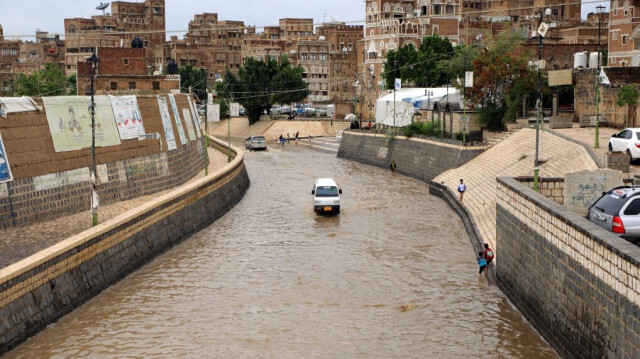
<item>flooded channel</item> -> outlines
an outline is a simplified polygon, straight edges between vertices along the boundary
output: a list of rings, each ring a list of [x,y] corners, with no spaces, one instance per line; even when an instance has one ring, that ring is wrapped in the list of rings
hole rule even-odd
[[[246,164],[252,184],[243,200],[224,217],[115,285],[6,355],[7,358],[195,357],[200,358],[435,358],[491,357],[518,358],[558,358],[556,354],[509,304],[503,293],[478,275],[473,249],[460,219],[441,199],[428,195],[428,186],[416,180],[312,150],[301,145],[246,154]],[[343,190],[341,215],[330,217],[316,216],[312,210],[312,184],[316,177],[333,177]]]

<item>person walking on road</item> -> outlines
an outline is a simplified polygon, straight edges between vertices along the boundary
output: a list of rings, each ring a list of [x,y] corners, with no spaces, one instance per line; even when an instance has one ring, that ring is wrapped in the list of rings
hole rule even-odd
[[[494,252],[489,246],[486,242],[484,245],[484,248],[483,255],[486,261],[486,267],[485,272],[488,273],[489,265],[490,267],[491,263],[495,256]]]
[[[390,170],[391,168],[392,175],[395,175],[396,171],[396,166],[397,168],[395,161],[392,161],[390,165]]]
[[[285,141],[283,136],[282,133],[279,137],[279,141],[282,146],[283,148],[285,144]]]
[[[460,179],[460,183],[458,187],[457,186],[457,190],[459,193],[459,199],[461,203],[463,200],[464,192],[468,189],[467,185],[463,182],[463,179]]]
[[[483,255],[483,252],[481,251],[479,252],[478,253],[477,262],[479,266],[479,276],[484,272],[485,272],[485,276],[487,276],[487,274],[486,270],[487,264],[486,260]]]
[[[299,132],[298,130],[295,134],[295,144],[299,143],[298,142],[299,136]]]

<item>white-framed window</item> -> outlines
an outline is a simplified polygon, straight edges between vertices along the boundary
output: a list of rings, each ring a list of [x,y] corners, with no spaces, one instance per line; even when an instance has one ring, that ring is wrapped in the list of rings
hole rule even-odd
[[[628,35],[624,34],[626,35],[622,35],[622,45],[627,45]]]
[[[618,36],[618,32],[619,31],[615,30],[611,32],[612,34],[612,40],[617,40]]]
[[[616,63],[616,57],[611,57],[610,60],[611,63]]]

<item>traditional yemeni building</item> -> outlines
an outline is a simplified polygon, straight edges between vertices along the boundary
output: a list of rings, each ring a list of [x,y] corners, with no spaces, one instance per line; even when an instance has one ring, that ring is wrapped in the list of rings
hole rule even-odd
[[[189,30],[183,41],[173,37],[169,43],[156,47],[156,67],[162,67],[174,60],[180,67],[189,65],[199,68],[206,68],[209,78],[216,79],[221,78],[228,69],[234,73],[238,71],[242,62],[242,49],[245,33],[245,26],[243,21],[220,21],[216,13],[197,14],[189,23]]]
[[[625,1],[615,0],[610,3],[608,42],[608,62],[609,66],[621,67],[630,66],[640,66],[640,26],[638,23],[638,18],[635,14],[640,5],[633,1]]]
[[[0,24],[0,93],[4,96],[12,94],[13,89],[12,85],[13,77],[12,70],[13,66],[17,61],[20,55],[20,47],[21,41],[17,40],[5,40],[2,27]]]
[[[130,47],[124,48],[116,48],[110,47],[98,48],[96,54],[101,59],[95,76],[94,87],[96,95],[120,95],[137,94],[142,95],[175,93],[180,91],[180,75],[153,75],[148,73],[146,50],[141,42],[134,40]],[[78,63],[77,85],[78,95],[90,95],[91,91],[89,66],[86,60]]]
[[[461,17],[461,0],[365,0],[366,20],[364,39],[365,79],[367,90],[365,94],[365,102],[374,101],[381,96],[383,81],[381,76],[387,52],[409,44],[418,48],[424,36],[435,35],[448,38],[455,47],[460,41],[459,25]]]
[[[165,43],[165,0],[146,0],[142,2],[132,2],[116,1],[111,3],[111,14],[93,16],[89,19],[81,18],[64,19],[65,33],[65,42],[66,48],[65,61],[67,76],[76,73],[76,64],[83,61],[94,53],[98,47],[127,47],[135,37],[141,38],[144,48],[150,48]],[[154,63],[154,51],[147,51],[148,66]]]
[[[323,38],[327,41],[329,48],[329,85],[328,100],[335,105],[336,118],[340,118],[349,113],[361,113],[360,109],[354,109],[355,105],[361,106],[364,100],[363,93],[363,86],[362,69],[358,70],[358,43],[364,39],[364,27],[360,25],[349,25],[339,22],[324,23],[324,24],[316,29],[319,39]]]

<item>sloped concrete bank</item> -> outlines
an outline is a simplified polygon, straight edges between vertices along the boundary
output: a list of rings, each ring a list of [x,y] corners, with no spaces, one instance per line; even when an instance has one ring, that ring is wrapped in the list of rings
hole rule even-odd
[[[163,252],[214,222],[241,200],[250,184],[241,152],[232,147],[234,158],[228,165],[218,171],[159,197],[134,210],[125,213],[8,267],[0,270],[0,315],[3,319],[0,325],[0,354],[8,351],[45,327],[71,311]],[[212,146],[226,153],[227,145],[212,138]]]

